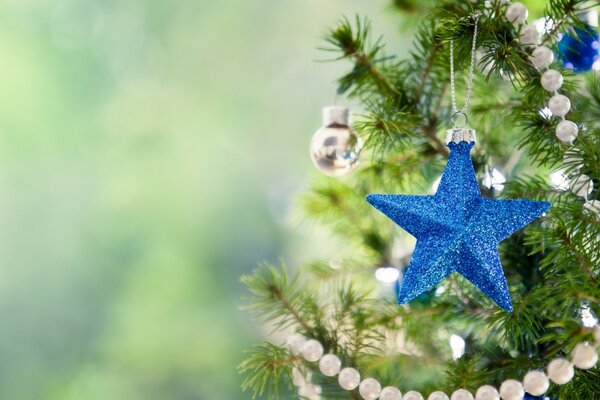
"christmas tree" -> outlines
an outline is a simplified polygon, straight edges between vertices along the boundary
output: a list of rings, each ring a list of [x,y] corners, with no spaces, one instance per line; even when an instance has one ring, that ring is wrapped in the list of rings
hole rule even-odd
[[[297,206],[303,219],[326,227],[342,244],[335,260],[317,260],[305,266],[263,265],[241,280],[250,289],[245,306],[274,331],[263,343],[250,350],[239,370],[245,375],[244,387],[254,398],[391,399],[411,399],[542,399],[600,399],[600,368],[596,365],[600,333],[596,317],[600,312],[600,81],[595,71],[599,44],[592,20],[594,1],[550,0],[540,15],[529,15],[524,4],[504,1],[395,1],[394,6],[401,15],[420,21],[409,54],[386,54],[384,43],[397,38],[375,38],[376,24],[361,17],[339,19],[326,34],[324,49],[334,60],[348,64],[348,73],[338,79],[338,94],[364,109],[351,126],[360,138],[353,145],[362,162],[347,178],[319,177],[307,192],[299,194]],[[500,277],[491,288],[461,270],[462,260],[455,258],[445,263],[453,268],[434,280],[417,274],[417,257],[412,236],[372,207],[364,198],[372,193],[434,194],[446,163],[448,175],[460,140],[444,140],[445,131],[467,114],[469,128],[477,129],[477,142],[469,154],[484,202],[515,205],[507,200],[518,199],[552,203],[550,208],[536,221],[513,226],[515,233],[502,236],[498,249],[510,304],[503,305],[490,294],[504,283]],[[493,265],[493,250],[486,259],[476,233],[466,232],[474,237],[464,245],[480,256],[474,265]],[[395,213],[385,205],[379,208],[400,224],[423,211],[406,209]],[[427,247],[420,251],[421,262],[431,266],[444,248]],[[428,287],[408,299],[402,298],[411,272],[416,283]],[[505,220],[488,218],[489,230],[514,222],[520,214],[510,214]],[[492,212],[484,208],[478,218],[486,219]],[[451,234],[435,232],[440,241]],[[471,103],[461,111],[454,104]],[[449,179],[443,178],[437,197]],[[434,227],[446,221],[428,221]],[[472,86],[469,72],[474,62]],[[334,166],[322,166],[329,173]]]

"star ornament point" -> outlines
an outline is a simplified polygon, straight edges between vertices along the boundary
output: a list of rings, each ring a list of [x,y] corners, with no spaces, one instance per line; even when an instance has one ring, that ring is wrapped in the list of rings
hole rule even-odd
[[[482,198],[469,153],[475,142],[449,143],[451,150],[447,165],[436,193],[428,196],[408,195],[370,194],[366,199],[372,205],[417,239],[417,243],[398,295],[398,304],[407,303],[430,289],[453,272],[458,272],[470,281],[504,310],[512,312],[512,303],[497,249],[498,243],[537,218],[550,208],[550,202],[519,199],[505,200]]]

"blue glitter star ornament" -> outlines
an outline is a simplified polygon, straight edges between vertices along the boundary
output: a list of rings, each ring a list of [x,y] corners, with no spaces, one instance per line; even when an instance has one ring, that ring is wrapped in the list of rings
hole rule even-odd
[[[512,311],[512,304],[507,284],[500,261],[497,246],[500,242],[544,213],[550,206],[549,202],[522,200],[502,200],[483,198],[479,189],[470,155],[470,151],[475,141],[475,131],[468,129],[449,130],[447,141],[450,150],[450,155],[437,192],[433,196],[371,194],[367,196],[367,201],[416,238],[417,243],[398,295],[398,304],[409,302],[432,288],[439,282],[453,272],[459,272],[506,311]]]

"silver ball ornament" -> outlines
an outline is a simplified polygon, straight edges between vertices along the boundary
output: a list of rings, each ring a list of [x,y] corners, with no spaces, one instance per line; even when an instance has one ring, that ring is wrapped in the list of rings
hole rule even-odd
[[[338,378],[338,382],[342,388],[349,391],[354,389],[359,386],[360,382],[360,375],[358,371],[353,368],[348,367],[343,369],[339,372]]]
[[[311,141],[310,148],[310,152],[313,163],[318,169],[326,175],[334,177],[339,177],[347,174],[356,168],[359,163],[359,155],[363,145],[363,141],[360,138],[352,129],[349,125],[349,110],[344,107],[332,106],[323,108],[323,127],[316,131]]]
[[[577,368],[582,369],[589,369],[594,367],[598,360],[598,355],[596,349],[592,346],[586,343],[579,343],[574,349],[572,355],[572,359],[573,363]]]
[[[474,398],[472,394],[468,391],[464,389],[459,389],[455,391],[454,391],[451,396],[450,400],[474,400]]]
[[[528,16],[528,10],[525,5],[519,2],[516,2],[509,5],[506,11],[505,15],[508,21],[512,23],[519,24],[523,24],[526,20]]]
[[[508,379],[503,382],[500,387],[499,393],[502,400],[522,400],[525,394],[523,386],[519,381],[512,379]]]
[[[546,68],[550,66],[554,59],[554,54],[552,50],[545,46],[540,46],[535,49],[532,53],[531,60],[533,64],[536,68],[541,69]]]
[[[415,391],[409,391],[404,395],[403,400],[424,400],[424,397],[419,392]]]
[[[322,357],[319,363],[319,368],[322,374],[329,377],[332,377],[338,374],[341,368],[341,363],[340,359],[336,356],[332,354],[327,354]]]
[[[560,94],[556,94],[552,97],[551,97],[548,103],[548,107],[554,116],[558,117],[562,117],[566,115],[570,111],[571,105],[569,98]]]
[[[440,391],[435,391],[428,396],[428,400],[449,400],[449,398],[444,392]]]
[[[384,388],[383,388],[380,394],[379,400],[403,400],[402,394],[400,390],[395,387],[389,386]]]
[[[576,138],[578,134],[578,126],[574,122],[567,120],[563,120],[558,123],[555,130],[556,137],[561,141],[565,143],[569,143],[573,142]]]
[[[562,358],[558,358],[551,361],[548,366],[547,370],[548,376],[553,383],[560,384],[566,384],[573,378],[574,374],[574,369],[572,364],[567,360]]]
[[[541,396],[548,390],[549,386],[549,379],[545,373],[541,371],[533,370],[528,372],[525,376],[523,380],[523,385],[526,392],[532,395],[537,396]]]
[[[305,342],[301,349],[301,353],[305,360],[312,362],[318,361],[323,355],[324,349],[320,342],[314,339],[310,339]]]
[[[362,381],[359,386],[359,393],[363,399],[368,400],[374,400],[378,398],[381,392],[381,387],[380,383],[376,380],[372,378],[367,378]]]
[[[563,82],[563,76],[558,71],[554,70],[546,70],[541,76],[541,84],[544,89],[550,92],[554,92],[558,90],[562,86]]]
[[[484,385],[479,388],[476,393],[475,399],[478,400],[500,400],[500,397],[498,391],[492,386],[488,385]]]

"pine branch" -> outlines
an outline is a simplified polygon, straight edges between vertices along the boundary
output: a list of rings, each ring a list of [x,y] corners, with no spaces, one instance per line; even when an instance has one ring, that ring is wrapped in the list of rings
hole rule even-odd
[[[296,360],[286,350],[279,346],[269,343],[254,347],[247,359],[241,363],[238,369],[240,373],[246,375],[242,385],[242,391],[251,390],[253,400],[264,395],[269,399],[277,400],[282,398],[284,393],[285,388],[290,386],[291,376],[291,368]]]
[[[253,312],[265,320],[276,322],[276,329],[282,329],[293,324],[297,324],[305,331],[310,332],[314,331],[314,324],[310,322],[319,316],[314,315],[308,318],[306,311],[309,304],[314,303],[313,295],[300,285],[297,276],[288,280],[287,270],[283,264],[279,270],[265,262],[251,275],[241,276],[241,282],[247,286],[253,296],[245,299],[248,304],[243,308]]]

